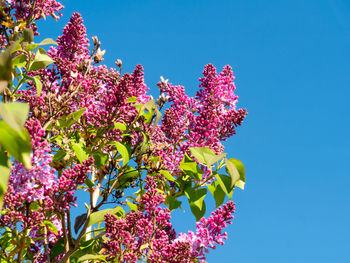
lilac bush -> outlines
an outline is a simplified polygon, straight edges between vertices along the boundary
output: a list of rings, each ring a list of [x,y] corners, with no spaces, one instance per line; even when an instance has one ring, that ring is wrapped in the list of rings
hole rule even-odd
[[[18,1],[1,1],[0,60],[0,94],[2,101],[0,105],[0,172],[2,177],[0,183],[0,196],[2,203],[0,226],[1,262],[169,262],[174,263],[205,262],[206,254],[217,245],[223,245],[227,235],[224,229],[232,222],[235,205],[231,200],[235,186],[244,189],[245,179],[244,166],[239,160],[227,157],[222,143],[236,133],[236,128],[241,125],[247,113],[245,109],[238,109],[232,68],[226,65],[219,74],[211,63],[205,66],[198,91],[194,97],[187,96],[183,86],[174,86],[162,77],[157,85],[160,93],[157,100],[147,93],[149,89],[144,82],[144,71],[142,65],[137,65],[132,73],[122,73],[122,60],[116,60],[116,69],[101,65],[105,52],[96,36],[89,41],[81,15],[75,12],[56,42],[48,38],[39,43],[34,43],[34,36],[39,34],[35,21],[48,16],[58,19],[63,6],[57,1],[22,0]],[[182,202],[186,200],[197,222],[196,232],[177,233],[171,222],[171,211],[181,208]],[[209,217],[205,219],[206,205],[205,200],[208,190],[214,198],[216,207]],[[85,207],[86,211],[73,219],[71,211],[74,206]],[[80,200],[79,191],[86,191],[89,196],[89,200]]]

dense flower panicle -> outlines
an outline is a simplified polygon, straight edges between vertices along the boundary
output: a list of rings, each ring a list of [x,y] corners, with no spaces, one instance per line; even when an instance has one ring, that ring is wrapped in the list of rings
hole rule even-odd
[[[26,122],[26,127],[30,134],[31,135],[33,152],[32,159],[32,169],[29,170],[20,163],[16,161],[10,179],[10,184],[14,187],[14,191],[22,193],[27,201],[39,201],[43,200],[48,191],[54,187],[56,175],[53,173],[55,172],[50,166],[50,162],[52,161],[51,148],[45,139],[43,139],[45,132],[42,128],[39,121],[33,119]]]
[[[152,139],[157,145],[159,138],[163,138],[161,144],[165,145],[164,141],[173,146],[170,151],[168,146],[159,150],[156,154],[162,157],[166,168],[173,172],[176,171],[185,153],[189,147],[209,147],[217,153],[223,153],[223,147],[220,141],[224,141],[235,133],[235,128],[241,124],[247,113],[245,109],[236,109],[236,105],[238,97],[234,94],[235,86],[233,82],[234,77],[230,66],[225,66],[222,72],[217,74],[215,67],[211,64],[207,64],[203,72],[203,78],[200,78],[200,89],[194,98],[190,98],[185,93],[183,86],[175,86],[163,81],[158,84],[160,91],[165,93],[169,96],[170,108],[165,110],[160,129],[156,130],[157,132]],[[160,132],[163,132],[166,138],[164,139]]]
[[[53,16],[57,21],[62,15],[59,11],[64,8],[62,4],[55,0],[6,0],[1,3],[3,11],[5,12],[0,15],[0,19],[4,13],[14,16],[15,19],[20,21],[27,22],[25,23],[32,22],[29,24],[27,24],[27,27],[32,29],[36,35],[38,35],[37,28],[36,24],[33,22],[47,16]]]
[[[84,27],[83,23],[83,19],[79,13],[74,13],[71,18],[67,25],[63,28],[63,33],[57,40],[58,45],[57,50],[57,56],[58,56],[71,62],[79,61],[83,59],[89,59],[89,51],[88,49],[89,45],[89,41],[87,38],[85,25]]]
[[[197,258],[201,260],[205,260],[205,253],[209,253],[208,248],[216,249],[216,244],[223,245],[226,238],[227,240],[227,233],[222,231],[227,225],[232,223],[233,216],[235,205],[231,200],[221,207],[212,212],[211,216],[207,218],[202,218],[197,224],[197,229],[195,234],[191,230],[186,234],[179,234],[178,238],[173,241],[176,242],[189,242],[191,245],[193,255]]]
[[[186,234],[180,234],[176,239],[176,234],[170,222],[170,211],[159,206],[164,202],[164,197],[156,191],[156,186],[153,180],[149,179],[146,191],[138,205],[139,209],[135,212],[131,212],[122,218],[109,214],[105,216],[106,224],[106,232],[109,239],[105,244],[110,259],[116,258],[121,262],[137,262],[147,255],[147,262],[154,263],[183,263],[192,262],[196,259],[203,261],[209,248],[215,249],[216,244],[222,245],[227,237],[223,230],[231,221],[234,210],[234,203],[230,201],[226,204],[214,211],[208,219],[202,218],[197,224],[197,229],[196,234],[190,231]]]

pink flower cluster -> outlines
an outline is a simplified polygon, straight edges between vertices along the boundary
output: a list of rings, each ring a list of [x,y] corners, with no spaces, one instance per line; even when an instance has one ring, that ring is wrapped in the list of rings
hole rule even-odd
[[[1,7],[4,12],[0,14],[0,18],[2,18],[3,14],[13,15],[17,21],[22,21],[27,23],[27,27],[32,29],[36,35],[38,34],[36,25],[34,21],[35,21],[47,16],[52,16],[57,20],[62,15],[59,11],[64,8],[62,4],[55,0],[6,0],[1,2]],[[1,19],[2,21],[5,20],[6,22],[6,19]]]
[[[214,66],[210,64],[206,65],[200,83],[200,88],[195,97],[188,97],[183,86],[173,86],[163,80],[158,85],[164,100],[168,99],[171,105],[163,111],[163,117],[160,125],[145,123],[144,117],[140,117],[134,102],[145,104],[152,97],[147,94],[148,89],[144,81],[143,67],[138,64],[132,73],[121,73],[115,69],[109,69],[105,66],[97,66],[89,50],[89,44],[82,18],[79,13],[74,13],[69,22],[64,28],[63,33],[57,40],[58,46],[49,48],[48,55],[56,62],[49,67],[30,73],[31,77],[40,76],[42,91],[38,95],[34,83],[30,82],[28,87],[18,92],[18,100],[29,103],[30,112],[26,127],[31,136],[33,149],[31,170],[26,169],[22,164],[15,162],[10,178],[7,192],[4,198],[4,209],[0,217],[0,226],[12,227],[21,224],[21,229],[30,230],[30,236],[37,239],[32,246],[32,253],[38,262],[45,262],[47,255],[41,251],[43,244],[43,235],[40,224],[44,220],[53,221],[58,230],[58,235],[48,231],[47,241],[51,247],[64,234],[62,228],[69,224],[64,222],[71,207],[76,205],[76,190],[90,176],[94,162],[92,156],[79,165],[73,157],[63,161],[61,166],[52,160],[52,154],[62,145],[49,137],[60,134],[59,128],[51,130],[50,125],[54,126],[56,121],[80,109],[85,109],[82,118],[71,127],[66,129],[69,135],[75,134],[89,146],[89,152],[111,153],[116,151],[109,143],[117,141],[127,144],[137,152],[137,145],[141,144],[144,136],[149,136],[152,144],[147,150],[147,154],[160,157],[162,168],[172,173],[178,172],[178,167],[189,147],[206,146],[218,153],[223,151],[222,141],[235,134],[235,128],[241,124],[247,113],[245,109],[236,109],[237,98],[232,70],[228,65],[218,75]],[[215,249],[216,244],[223,244],[227,236],[222,230],[233,220],[234,202],[229,202],[213,212],[207,219],[203,218],[198,222],[196,231],[177,235],[170,222],[170,210],[161,206],[165,201],[165,196],[159,192],[156,180],[149,175],[146,179],[145,193],[137,201],[137,211],[130,211],[125,216],[105,215],[107,241],[103,244],[109,260],[116,259],[120,262],[137,262],[143,260],[153,263],[179,263],[203,261],[209,248]],[[36,20],[46,15],[52,15],[57,18],[56,14],[63,6],[55,0],[29,0],[13,1],[7,0],[6,10],[11,10],[16,18]],[[133,159],[137,165],[147,166],[147,158],[143,154]],[[115,123],[123,123],[128,129],[128,136],[122,136],[123,131],[115,127]],[[6,39],[0,34],[0,46],[5,46]],[[203,171],[208,175],[209,170],[202,166]],[[36,30],[35,24],[27,25]],[[67,136],[64,140],[69,141],[71,137]],[[112,161],[107,165],[116,166]],[[108,176],[115,176],[111,171]]]
[[[145,193],[140,201],[136,212],[130,212],[123,218],[118,218],[117,216],[109,214],[105,216],[106,224],[106,236],[110,239],[105,244],[110,259],[115,258],[120,262],[135,262],[147,258],[147,262],[154,263],[181,263],[194,262],[194,260],[205,260],[205,253],[209,253],[208,248],[215,249],[216,244],[223,245],[228,234],[221,232],[233,218],[232,213],[234,213],[234,203],[230,201],[226,204],[214,211],[208,219],[202,218],[197,224],[197,229],[196,233],[190,232],[187,234],[180,234],[176,239],[176,233],[170,222],[170,211],[166,208],[160,206],[164,201],[164,196],[156,192],[156,185],[153,179],[149,178]]]
[[[225,66],[222,72],[217,74],[215,67],[211,64],[207,64],[203,72],[203,78],[200,78],[200,89],[194,98],[188,97],[185,93],[184,87],[180,86],[173,86],[165,81],[163,81],[158,84],[160,91],[167,94],[171,103],[170,108],[166,109],[160,126],[153,138],[154,144],[167,145],[171,147],[163,147],[157,154],[162,157],[166,168],[172,171],[176,171],[185,153],[189,147],[209,147],[217,153],[223,153],[223,148],[222,141],[236,133],[235,128],[241,124],[247,113],[245,109],[236,109],[237,97],[234,93],[235,87],[233,82],[234,77],[230,66]]]
[[[227,240],[227,233],[222,231],[227,225],[232,223],[233,215],[235,209],[235,205],[231,200],[221,207],[214,211],[208,219],[202,218],[197,224],[197,228],[196,233],[190,231],[186,234],[180,234],[174,242],[188,242],[191,244],[192,252],[198,258],[205,261],[205,253],[209,253],[208,248],[216,249],[216,244],[223,245],[226,238]]]

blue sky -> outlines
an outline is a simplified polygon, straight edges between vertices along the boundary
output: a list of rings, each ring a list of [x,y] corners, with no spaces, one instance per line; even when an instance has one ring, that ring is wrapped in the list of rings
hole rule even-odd
[[[156,84],[161,75],[169,79],[170,83],[183,85],[192,96],[198,88],[198,80],[205,64],[212,63],[219,69],[228,63],[234,68],[239,105],[248,109],[249,114],[244,124],[226,144],[226,150],[230,156],[242,160],[246,166],[247,185],[245,191],[237,190],[233,197],[237,207],[234,223],[228,228],[229,239],[224,246],[209,254],[207,262],[268,263],[350,263],[349,243],[350,231],[350,164],[349,160],[350,140],[350,2],[345,0],[245,1],[202,0],[172,1],[111,1],[74,0],[62,2],[66,7],[63,18],[57,23],[50,19],[40,29],[42,36],[56,38],[75,10],[83,14],[89,37],[97,35],[102,43],[102,48],[107,50],[104,63],[112,67],[117,58],[122,59],[125,71],[131,71],[138,62],[144,66],[146,82],[153,94],[157,94]],[[182,232],[194,226],[194,219],[188,210],[186,214],[179,212],[174,215],[174,223]]]

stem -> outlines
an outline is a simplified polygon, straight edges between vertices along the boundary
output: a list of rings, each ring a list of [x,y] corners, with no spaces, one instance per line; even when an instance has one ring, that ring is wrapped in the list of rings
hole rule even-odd
[[[50,256],[48,248],[47,232],[47,228],[48,227],[44,226],[44,245],[45,253],[47,257],[47,262],[50,263]]]
[[[65,252],[66,256],[70,250],[69,240],[68,239],[66,226],[65,217],[65,213],[63,212],[61,213],[62,221],[61,219],[62,225],[62,229],[64,237]],[[62,261],[64,258],[60,261],[66,263],[69,263],[69,257],[64,260],[66,261]]]
[[[25,241],[24,237],[22,236],[20,240],[20,245],[18,255],[17,262],[20,263],[22,262],[22,257],[24,245],[24,241]]]
[[[71,225],[71,221],[70,210],[67,210],[67,222],[68,234],[68,238],[69,244],[73,244],[74,243],[72,235]]]

